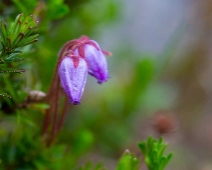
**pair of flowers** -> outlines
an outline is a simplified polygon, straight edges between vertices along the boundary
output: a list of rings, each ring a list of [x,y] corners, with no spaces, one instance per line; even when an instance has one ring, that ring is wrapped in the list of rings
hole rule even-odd
[[[60,58],[58,67],[58,71],[60,79],[61,84],[64,90],[68,96],[70,100],[70,102],[76,105],[80,104],[80,101],[83,94],[87,78],[88,73],[97,79],[99,84],[103,84],[102,83],[107,81],[109,77],[108,72],[106,59],[104,55],[110,55],[110,53],[105,51],[101,49],[99,45],[96,41],[92,40],[86,36],[83,36],[78,39],[70,41],[70,45],[65,51],[62,57]]]

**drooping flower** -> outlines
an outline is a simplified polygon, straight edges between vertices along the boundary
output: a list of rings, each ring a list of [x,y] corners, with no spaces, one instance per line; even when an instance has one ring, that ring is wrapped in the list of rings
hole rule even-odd
[[[92,40],[85,36],[83,36],[78,40],[81,45],[77,48],[75,50],[75,54],[78,55],[79,55],[85,59],[88,65],[89,70],[89,74],[93,76],[97,79],[99,84],[103,84],[102,83],[107,81],[109,77],[106,58],[103,53],[103,52],[107,54],[108,55],[110,55],[110,53],[105,51],[102,51],[99,45],[96,41]]]
[[[92,40],[86,36],[83,36],[78,39],[73,40],[66,43],[62,48],[59,53],[59,58],[58,71],[60,79],[61,84],[64,90],[68,96],[71,102],[76,105],[79,104],[83,93],[86,82],[87,76],[88,73],[93,76],[97,79],[99,84],[107,81],[109,77],[108,72],[107,63],[105,55],[110,55],[110,53],[102,50],[99,45],[96,41]]]
[[[61,84],[64,90],[68,96],[70,100],[70,102],[76,105],[80,104],[80,101],[83,94],[87,78],[88,70],[87,64],[85,60],[79,56],[71,54],[68,54],[68,55],[62,58],[60,62],[58,67],[58,71],[60,79]]]

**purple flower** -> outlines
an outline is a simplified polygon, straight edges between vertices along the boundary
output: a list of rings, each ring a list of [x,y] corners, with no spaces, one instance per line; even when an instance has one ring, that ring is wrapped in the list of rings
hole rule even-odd
[[[86,61],[82,58],[78,56],[74,55],[70,55],[62,58],[59,65],[58,70],[59,75],[61,84],[64,90],[68,96],[70,100],[70,102],[76,105],[80,104],[80,101],[83,94],[85,85],[86,83],[88,71],[88,69]]]
[[[93,76],[97,79],[99,84],[103,84],[102,83],[107,81],[109,77],[108,72],[106,57],[104,55],[99,45],[96,41],[92,40],[91,40],[87,37],[84,36],[79,39],[79,42],[83,43],[82,45],[75,49],[75,54],[78,55],[79,55],[85,59],[88,65],[89,70],[89,74]],[[110,55],[111,54],[105,51],[103,52],[107,54],[108,55]]]
[[[104,55],[111,55],[110,53],[102,50],[97,42],[93,40],[90,40],[87,36],[83,36],[78,39],[73,40],[66,43],[62,48],[59,53],[59,58],[58,71],[60,79],[61,84],[64,90],[67,94],[71,102],[76,105],[79,104],[83,93],[88,73],[93,76],[97,79],[99,84],[107,81],[109,77],[108,72],[106,59]]]

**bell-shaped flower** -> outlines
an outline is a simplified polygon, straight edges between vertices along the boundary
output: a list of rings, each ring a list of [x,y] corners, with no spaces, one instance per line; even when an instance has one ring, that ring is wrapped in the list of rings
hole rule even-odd
[[[61,84],[64,90],[68,96],[70,100],[70,102],[76,105],[80,104],[80,101],[83,94],[87,78],[88,71],[88,67],[86,61],[82,58],[78,56],[72,55],[70,56],[66,56],[63,58],[62,58],[58,67],[58,71],[60,79]]]
[[[76,49],[75,52],[76,55],[79,55],[85,59],[88,65],[88,70],[89,74],[93,76],[97,79],[99,84],[103,84],[102,83],[107,81],[109,77],[108,72],[106,57],[104,55],[99,45],[96,41],[92,40],[88,40],[84,45]]]

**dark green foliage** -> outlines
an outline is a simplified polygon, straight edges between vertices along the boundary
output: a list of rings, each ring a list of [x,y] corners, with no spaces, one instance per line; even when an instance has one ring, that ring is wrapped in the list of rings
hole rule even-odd
[[[58,169],[58,165],[63,158],[64,160],[65,152],[65,147],[62,145],[58,145],[51,148],[50,149],[45,147],[42,142],[38,135],[39,134],[33,134],[32,135],[28,128],[28,130],[23,130],[22,128],[16,130],[15,133],[9,133],[8,135],[4,136],[2,135],[5,133],[1,133],[1,138],[3,137],[5,138],[0,140],[0,157],[1,161],[0,168],[1,170],[10,169],[27,169],[34,170],[48,168],[52,170],[54,170]]]
[[[143,142],[139,143],[139,146],[141,150],[144,155],[144,158],[149,170],[164,170],[164,169],[172,157],[173,154],[169,154],[166,156],[164,156],[164,152],[167,146],[168,145],[163,143],[163,139],[161,138],[158,140],[154,139],[151,137],[149,137],[148,140]]]
[[[33,43],[37,41],[38,34],[32,34],[36,27],[37,27],[37,23],[34,20],[32,15],[28,16],[25,16],[24,14],[20,14],[16,17],[15,22],[14,22],[9,25],[8,25],[3,21],[1,21],[1,35],[0,40],[2,47],[0,51],[0,64],[5,64],[5,66],[1,68],[0,69],[0,73],[20,73],[25,71],[22,69],[15,69],[11,68],[10,69],[11,65],[9,67],[8,63],[13,62],[15,62],[23,60],[23,58],[20,58],[18,55],[23,52],[20,48]],[[8,95],[3,95],[3,93],[0,93],[0,96],[5,97],[11,97]]]
[[[16,56],[19,54],[23,52],[19,48],[30,44],[37,41],[38,34],[36,34],[32,35],[32,33],[35,29],[37,27],[37,23],[34,20],[32,15],[28,16],[23,15],[25,14],[20,14],[16,17],[15,22],[11,23],[10,26],[6,25],[6,24],[3,20],[1,23],[1,34],[0,41],[2,45],[2,50],[1,48],[0,55],[1,63],[5,63],[17,61],[18,61],[22,60]]]

